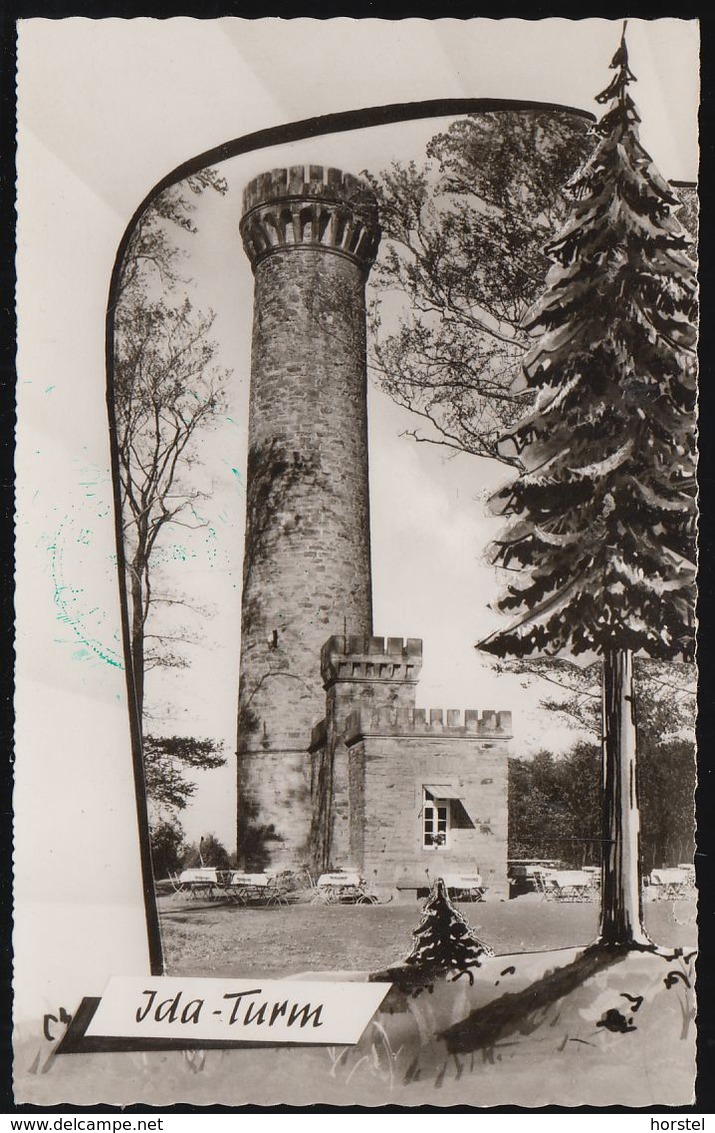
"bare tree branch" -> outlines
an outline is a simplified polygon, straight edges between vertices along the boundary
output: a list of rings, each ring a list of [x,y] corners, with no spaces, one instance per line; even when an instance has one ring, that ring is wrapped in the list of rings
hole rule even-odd
[[[186,512],[202,494],[191,482],[188,472],[198,459],[197,439],[223,409],[228,372],[215,366],[216,343],[210,338],[215,316],[212,311],[196,311],[182,286],[188,283],[178,270],[185,253],[177,239],[179,233],[195,234],[194,206],[189,197],[210,187],[223,194],[227,183],[212,170],[204,171],[163,192],[138,220],[125,255],[114,313],[114,402],[122,497],[133,668],[137,702],[143,715],[146,672],[158,666],[183,668],[188,662],[168,646],[193,641],[192,634],[157,632],[151,615],[156,602],[182,604],[181,598],[155,599],[152,588],[155,551],[168,525],[196,531],[209,524],[193,511],[193,520]]]

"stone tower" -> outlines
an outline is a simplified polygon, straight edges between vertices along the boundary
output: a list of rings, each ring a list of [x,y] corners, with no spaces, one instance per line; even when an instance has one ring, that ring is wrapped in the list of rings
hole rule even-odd
[[[255,276],[238,731],[238,847],[243,863],[291,868],[306,861],[311,821],[309,746],[312,726],[325,714],[320,657],[327,636],[343,633],[366,636],[372,633],[365,339],[365,283],[380,240],[375,197],[365,183],[339,170],[312,165],[273,170],[252,180],[244,191],[241,236]]]

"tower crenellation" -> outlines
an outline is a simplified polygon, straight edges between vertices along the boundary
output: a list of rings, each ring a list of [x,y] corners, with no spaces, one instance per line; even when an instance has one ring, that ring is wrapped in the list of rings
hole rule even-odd
[[[327,252],[345,256],[367,273],[375,258],[380,238],[376,199],[368,185],[354,176],[330,167],[306,165],[272,170],[256,178],[247,185],[243,194],[243,215],[240,226],[245,251],[254,268],[267,256],[278,251],[317,246]]]
[[[445,710],[438,708],[422,709],[399,706],[381,706],[375,709],[365,708],[356,709],[347,716],[345,727],[345,741],[348,746],[357,739],[368,735],[433,736],[474,738],[478,737],[485,740],[506,740],[512,737],[512,714],[508,711],[501,712],[452,709]]]
[[[422,666],[423,644],[421,639],[411,639],[375,637],[344,636],[334,635],[325,644],[321,652],[321,670],[326,691],[337,681],[395,681],[417,684]]]

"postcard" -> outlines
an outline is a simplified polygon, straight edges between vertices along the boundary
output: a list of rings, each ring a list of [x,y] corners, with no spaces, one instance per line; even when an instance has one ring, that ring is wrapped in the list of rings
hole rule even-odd
[[[131,1105],[668,1106],[691,1104],[695,1077],[696,884],[694,863],[697,312],[698,21],[687,20],[65,19],[18,22],[18,429],[14,1087],[17,1104]]]

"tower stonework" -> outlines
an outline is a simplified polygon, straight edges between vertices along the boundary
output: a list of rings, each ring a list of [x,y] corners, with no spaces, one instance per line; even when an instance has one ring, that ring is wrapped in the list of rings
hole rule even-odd
[[[365,338],[365,285],[380,237],[375,198],[367,185],[347,173],[317,165],[269,171],[250,182],[244,191],[240,231],[255,277],[238,729],[238,843],[240,857],[246,864],[293,868],[307,859],[312,807],[309,746],[312,726],[324,715],[325,699],[321,674],[321,648],[330,634],[372,635]]]
[[[490,899],[507,897],[508,749],[512,734],[511,712],[415,708],[416,691],[422,665],[422,640],[416,639],[332,636],[324,645],[321,660],[326,699],[326,717],[314,727],[311,741],[313,816],[311,838],[313,866],[318,872],[342,868],[360,872],[383,899],[412,899],[441,876],[450,888],[459,888],[459,875],[478,876]]]

